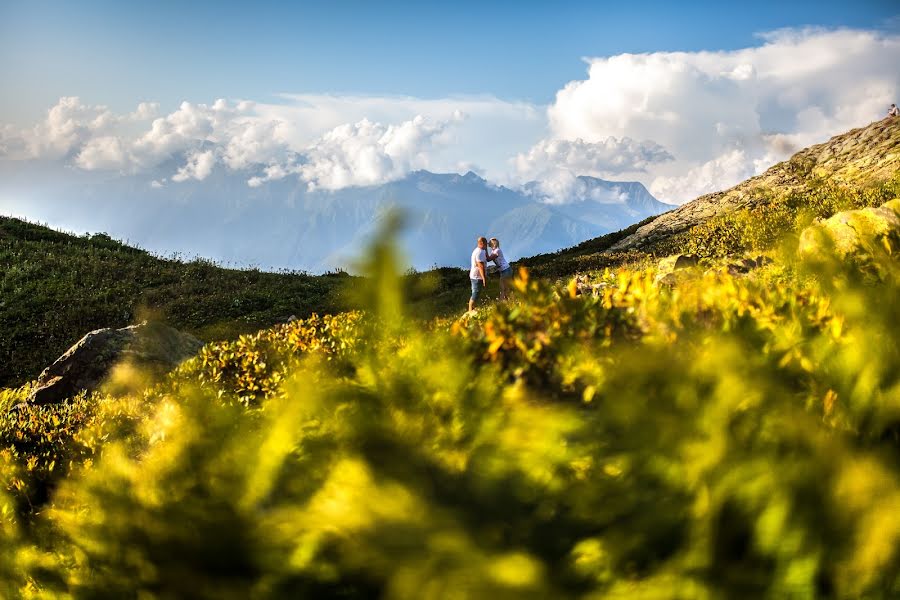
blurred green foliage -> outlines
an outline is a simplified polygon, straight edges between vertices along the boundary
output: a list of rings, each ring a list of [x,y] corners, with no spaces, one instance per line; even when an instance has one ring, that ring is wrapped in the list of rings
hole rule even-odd
[[[202,348],[198,356],[179,367],[179,377],[188,381],[196,380],[202,384],[216,388],[218,394],[248,406],[282,393],[281,385],[311,353],[340,365],[330,365],[337,372],[352,372],[353,362],[347,359],[365,339],[361,312],[348,312],[334,316],[312,317],[261,331],[256,334],[240,336],[236,341],[211,343]]]
[[[900,267],[890,243],[864,246],[877,269],[867,274],[823,247],[799,260],[789,241],[775,262],[744,275],[731,275],[723,262],[678,271],[675,285],[659,285],[654,267],[594,271],[585,287],[574,279],[555,284],[522,270],[515,281],[516,299],[459,319],[438,320],[426,327],[410,317],[389,243],[372,250],[359,293],[368,311],[305,319],[208,347],[161,383],[77,398],[57,407],[19,406],[28,388],[2,391],[0,434],[0,588],[8,597],[87,598],[887,598],[900,596],[900,352],[896,337],[900,322]],[[115,379],[140,378],[125,369]]]

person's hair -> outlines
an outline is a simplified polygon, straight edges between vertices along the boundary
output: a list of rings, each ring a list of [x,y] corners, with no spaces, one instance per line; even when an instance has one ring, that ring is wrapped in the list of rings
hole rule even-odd
[[[486,247],[487,245],[487,240],[484,236],[480,236],[477,241],[484,244]]]
[[[489,241],[492,243],[490,244],[495,244],[498,249],[500,247],[500,243],[498,239],[496,238],[491,238]]]

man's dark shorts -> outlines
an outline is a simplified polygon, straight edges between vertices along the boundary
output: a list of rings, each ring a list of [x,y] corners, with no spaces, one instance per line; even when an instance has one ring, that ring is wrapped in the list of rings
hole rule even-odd
[[[470,279],[472,292],[471,295],[471,301],[477,301],[478,298],[484,286],[483,280],[479,279]]]

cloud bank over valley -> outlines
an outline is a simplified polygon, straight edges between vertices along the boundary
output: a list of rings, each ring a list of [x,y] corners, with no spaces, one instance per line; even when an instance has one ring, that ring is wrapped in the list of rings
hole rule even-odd
[[[185,101],[169,110],[152,101],[139,102],[129,111],[116,112],[85,97],[63,96],[38,122],[0,124],[0,212],[58,221],[47,207],[75,185],[79,191],[70,197],[98,199],[107,189],[142,191],[114,199],[121,203],[148,201],[147,189],[188,205],[218,173],[240,189],[229,196],[231,202],[251,202],[291,186],[324,203],[340,191],[399,183],[418,171],[463,174],[472,170],[495,186],[503,186],[552,207],[584,202],[625,206],[632,188],[587,185],[584,176],[620,182],[638,181],[658,199],[676,205],[758,174],[803,147],[882,117],[889,103],[900,98],[900,35],[870,29],[782,29],[759,36],[759,45],[730,51],[659,52],[588,58],[586,76],[564,84],[547,106],[486,95],[431,98],[383,95],[284,94],[268,99],[217,99],[205,102]]]

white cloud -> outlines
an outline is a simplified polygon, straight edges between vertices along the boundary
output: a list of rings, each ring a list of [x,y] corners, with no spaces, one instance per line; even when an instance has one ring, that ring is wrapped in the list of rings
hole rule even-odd
[[[282,124],[276,121],[249,120],[232,124],[223,151],[223,162],[231,169],[238,170],[275,161],[284,161],[289,153],[288,145],[280,136],[278,131]]]
[[[802,147],[881,117],[900,90],[900,36],[868,31],[781,30],[764,36],[762,46],[726,52],[627,54],[589,60],[588,79],[567,83],[548,110],[551,138],[599,143],[611,137],[651,140],[664,146],[677,160],[652,166],[642,180],[653,183],[650,189],[664,200],[684,202],[699,194],[720,189],[740,178],[757,173]]]
[[[454,172],[464,165],[479,165],[479,173],[496,183],[515,184],[539,178],[545,191],[558,201],[564,193],[578,195],[577,174],[642,181],[663,200],[681,202],[757,173],[800,148],[883,116],[888,104],[900,98],[900,35],[867,31],[781,30],[764,35],[758,47],[725,52],[663,52],[590,58],[587,79],[567,83],[549,107],[482,96],[428,99],[400,96],[283,95],[273,103],[217,100],[211,104],[185,102],[167,114],[153,102],[143,102],[132,111],[117,116],[103,106],[83,104],[77,97],[62,97],[41,122],[29,127],[0,126],[0,159],[58,159],[85,170],[101,169],[133,173],[162,168],[177,171],[152,175],[158,181],[206,178],[216,164],[245,174],[251,188],[285,177],[297,177],[316,188],[329,189],[388,181],[417,168]]]
[[[297,166],[295,163],[289,162],[284,164],[272,164],[264,168],[261,175],[254,176],[248,179],[247,183],[250,187],[254,188],[262,186],[266,182],[284,178],[296,172]]]
[[[35,152],[21,150],[42,136],[8,128],[0,129],[0,157],[61,158],[60,152],[46,152],[51,142],[63,136],[65,143],[57,143],[68,154],[73,165],[86,170],[116,170],[129,174],[156,168],[168,161],[192,158],[172,181],[192,179],[217,162],[232,170],[246,172],[251,188],[288,176],[298,176],[313,187],[332,189],[347,185],[365,185],[395,179],[418,167],[449,171],[473,158],[494,168],[495,177],[502,176],[510,152],[526,137],[529,144],[537,137],[543,118],[541,111],[529,104],[504,102],[491,97],[430,100],[407,98],[296,96],[277,104],[217,100],[210,105],[184,102],[173,112],[154,118],[160,108],[154,103],[141,103],[133,112],[118,117],[106,111],[101,118],[81,119],[66,129],[54,120],[56,134]],[[70,111],[83,105],[75,99],[62,99],[59,106]],[[195,165],[195,151],[204,149],[203,164]],[[494,134],[494,142],[485,145],[483,136]],[[134,127],[153,118],[143,131]]]
[[[295,152],[317,142],[324,132],[348,124],[358,123],[364,119],[375,123],[396,124],[410,121],[419,115],[431,122],[444,122],[451,124],[436,139],[428,153],[430,168],[437,171],[456,171],[461,163],[478,164],[484,176],[498,182],[509,180],[509,158],[529,147],[545,133],[546,119],[544,108],[530,103],[504,100],[491,96],[465,96],[428,99],[404,96],[342,96],[323,94],[296,94],[282,96],[285,102],[274,104],[256,104],[257,115],[264,120],[277,120],[279,137]]]
[[[223,123],[230,114],[227,104],[221,100],[217,100],[212,107],[202,104],[194,104],[184,101],[177,110],[164,117],[154,119],[149,130],[133,142],[132,151],[133,160],[142,167],[154,166],[177,153],[186,151],[202,142],[215,142],[216,125]]]
[[[179,168],[176,174],[172,176],[172,181],[179,182],[183,182],[190,179],[203,180],[211,174],[216,161],[213,150],[192,152],[188,157],[187,162],[183,167]]]
[[[351,186],[373,185],[400,178],[413,169],[428,168],[427,152],[447,127],[447,122],[431,122],[420,115],[397,125],[385,125],[364,119],[356,124],[339,126],[327,133],[303,152],[304,162],[298,166],[297,171],[302,179],[307,182],[310,189],[319,188],[333,190]]]
[[[645,171],[652,165],[672,160],[672,156],[660,145],[651,141],[638,142],[628,138],[617,139],[613,137],[609,137],[604,140],[592,143],[579,138],[573,141],[567,140],[543,140],[531,148],[528,153],[518,155],[515,160],[516,170],[524,176],[539,177],[546,169],[564,168],[577,174],[603,176],[628,172]]]
[[[67,156],[92,137],[107,134],[120,120],[104,106],[92,106],[83,104],[79,97],[61,97],[55,106],[50,108],[45,119],[30,128],[18,129],[8,124],[0,128],[0,156],[15,160],[23,160],[39,158],[59,159]]]
[[[692,199],[710,192],[726,189],[754,175],[761,168],[753,161],[749,160],[746,152],[739,149],[734,149],[700,165],[689,169],[685,174],[677,176],[662,176],[655,178],[649,187],[652,194],[659,198],[665,199],[672,198],[683,198]],[[772,162],[765,161],[769,166]]]
[[[552,202],[584,200],[587,188],[577,179],[577,175],[588,175],[603,178],[616,178],[622,175],[643,172],[654,165],[672,160],[672,156],[661,145],[650,141],[638,142],[629,138],[610,137],[598,142],[586,142],[580,138],[573,141],[558,139],[541,140],[526,153],[520,154],[513,160],[517,175],[524,180],[538,180],[540,192]],[[607,202],[621,200],[610,198],[593,198],[598,201]],[[598,189],[590,193],[599,193]]]
[[[141,102],[136,109],[129,116],[132,121],[145,121],[154,118],[158,114],[160,106],[158,102]]]
[[[110,170],[119,169],[128,164],[128,156],[127,151],[121,139],[113,136],[104,136],[88,140],[81,148],[74,160],[75,164],[84,170]]]
[[[626,202],[629,196],[617,186],[609,189],[589,185],[584,179],[577,176],[570,170],[559,169],[545,175],[544,177],[537,181],[525,186],[525,191],[539,200],[548,204],[564,204],[589,201],[605,204],[620,204]]]

